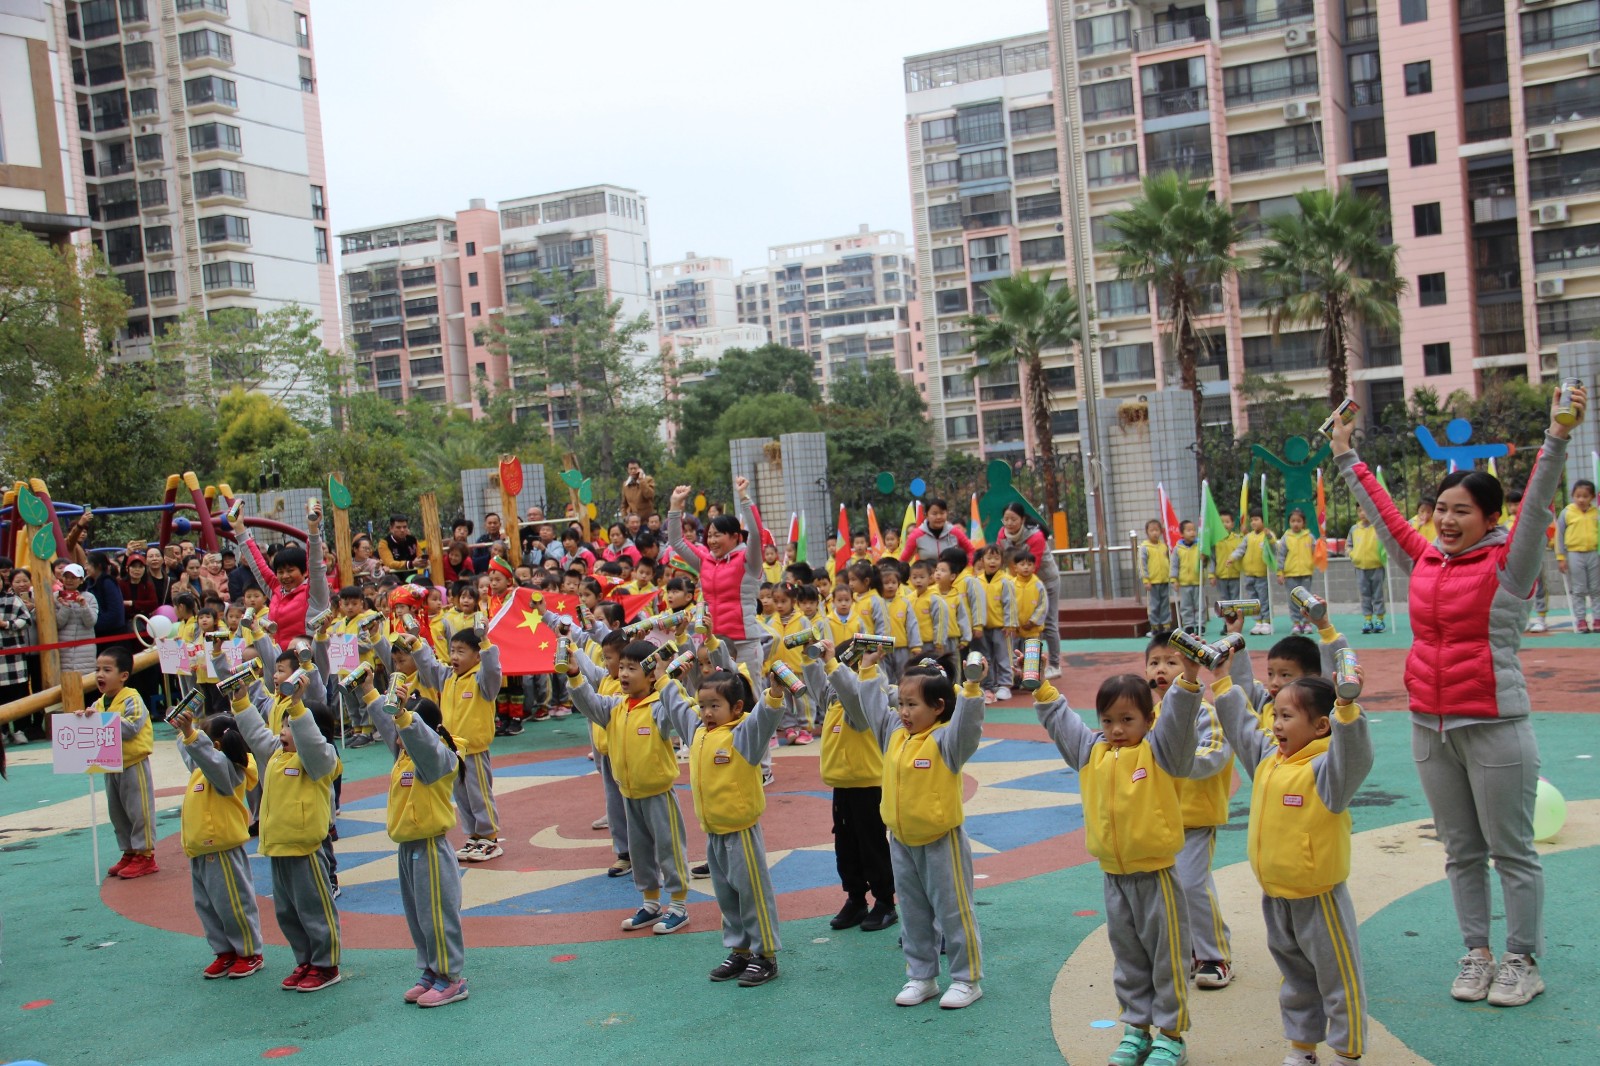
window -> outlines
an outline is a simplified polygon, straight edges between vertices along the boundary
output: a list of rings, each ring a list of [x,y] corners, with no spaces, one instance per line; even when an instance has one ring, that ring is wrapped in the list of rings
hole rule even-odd
[[[1600,223],[1533,232],[1534,261],[1537,273],[1589,267],[1600,264]]]
[[[327,228],[321,227],[314,227],[314,242],[315,259],[318,264],[330,264],[331,260]]]
[[[1576,152],[1564,152],[1556,156],[1528,159],[1529,196],[1535,200],[1586,193],[1600,189],[1600,149]]]
[[[1259,239],[1266,236],[1270,219],[1283,216],[1297,216],[1301,213],[1298,200],[1292,195],[1240,203],[1237,214],[1242,234],[1248,239]]]
[[[941,393],[946,400],[972,398],[975,394],[974,382],[966,373],[943,375]]]
[[[476,287],[479,283],[479,276],[477,272],[469,272],[468,277],[468,283],[469,287]]]
[[[1021,264],[1028,265],[1056,262],[1065,260],[1064,238],[1059,235],[1038,239],[1021,241],[1020,246]]]
[[[1147,285],[1130,279],[1096,282],[1096,308],[1103,317],[1120,317],[1149,314],[1149,297]]]
[[[1074,23],[1078,56],[1089,56],[1126,49],[1131,46],[1130,15],[1124,12],[1078,20]]]
[[[1103,347],[1101,351],[1103,382],[1108,383],[1130,382],[1154,379],[1153,343],[1114,345]]]
[[[466,254],[470,257],[476,255],[476,249],[475,242],[469,240],[466,245]]]
[[[959,228],[961,224],[962,210],[962,205],[957,203],[933,205],[928,211],[929,230],[938,230]]]
[[[211,103],[218,103],[231,107],[238,107],[236,84],[231,80],[215,76],[206,76],[185,81],[185,100],[190,107]]]
[[[1417,286],[1420,306],[1426,307],[1443,305],[1447,303],[1446,287],[1446,273],[1440,272],[1420,275],[1417,280]]]
[[[470,304],[471,311],[470,312],[472,316],[477,317],[482,315],[480,302],[475,301]]]
[[[1198,125],[1146,134],[1146,166],[1149,171],[1176,170],[1195,176],[1209,176],[1213,171],[1210,129],[1209,125]]]
[[[221,243],[239,243],[248,244],[250,240],[250,228],[248,219],[236,216],[221,215],[203,217],[198,220],[199,241],[203,245]]]
[[[312,58],[301,54],[298,59],[300,89],[304,93],[315,94],[315,79]]]
[[[1057,436],[1074,434],[1079,432],[1079,411],[1073,408],[1051,411],[1050,425],[1052,436]]]
[[[983,416],[983,439],[985,444],[992,445],[1016,444],[1020,446],[1023,442],[1023,415],[1020,408],[1007,408],[985,412]]]
[[[1247,372],[1267,375],[1317,369],[1325,366],[1321,354],[1321,331],[1301,331],[1292,333],[1282,333],[1276,337],[1269,335],[1245,337],[1243,341],[1244,366]]]
[[[969,247],[969,271],[973,274],[988,274],[1010,272],[1010,255],[1009,236],[995,236],[973,240]]]
[[[435,295],[416,299],[408,300],[404,302],[405,315],[409,318],[429,316],[438,314],[438,299]]]
[[[924,165],[925,185],[931,187],[955,184],[959,181],[960,171],[958,162],[953,160],[928,163]]]
[[[1382,103],[1383,97],[1379,56],[1378,52],[1364,52],[1350,55],[1346,58],[1349,84],[1349,106],[1354,107],[1376,106]]]
[[[1301,55],[1232,67],[1223,69],[1225,106],[1231,107],[1315,93],[1319,90],[1317,59],[1315,55]]]
[[[1009,190],[963,197],[960,203],[963,228],[969,229],[986,228],[1011,224],[1011,203]]]
[[[1053,191],[1045,194],[1018,197],[1016,203],[1018,222],[1024,222],[1060,218],[1062,214],[1060,191]]]
[[[959,181],[964,182],[1001,178],[1006,176],[1006,153],[1003,147],[961,154],[959,162]]]
[[[1024,109],[1011,110],[1010,117],[1012,136],[1019,137],[1054,132],[1054,112],[1053,105],[1048,104]]]
[[[1321,161],[1321,127],[1320,122],[1228,136],[1229,165],[1235,172],[1256,172],[1298,166]]]
[[[179,34],[180,55],[185,62],[203,58],[212,58],[231,62],[233,58],[231,36],[212,29],[203,29]]]
[[[935,248],[931,251],[932,268],[935,272],[962,268],[965,262],[964,251],[959,245],[951,247]]]
[[[1411,167],[1416,167],[1437,164],[1436,134],[1432,131],[1424,133],[1409,135],[1408,140]]]
[[[168,201],[167,182],[163,179],[151,179],[139,183],[139,199],[141,207],[147,209],[165,205]]]
[[[325,221],[327,216],[324,186],[310,186],[312,216],[313,220]]]
[[[1437,202],[1413,205],[1414,236],[1421,237],[1438,235],[1442,233],[1442,226],[1441,205]]]
[[[1600,76],[1587,76],[1557,82],[1526,86],[1524,90],[1527,123],[1529,127],[1568,122],[1592,120],[1600,117]]]
[[[114,267],[128,265],[142,261],[140,228],[135,225],[108,230],[105,235],[106,239],[104,249],[108,262]]]
[[[1143,99],[1143,114],[1146,120],[1206,110],[1208,102],[1206,91],[1206,66],[1204,58],[1196,57],[1145,66],[1141,71],[1141,88]]]
[[[1092,84],[1082,87],[1081,102],[1084,122],[1133,115],[1135,111],[1133,90],[1131,78]]]
[[[149,296],[153,299],[176,298],[176,276],[175,271],[167,271],[153,272],[148,275],[148,286]]]
[[[1013,157],[1014,169],[1014,176],[1020,179],[1028,177],[1055,174],[1058,169],[1056,148],[1017,154]]]
[[[1427,0],[1400,0],[1400,20],[1403,25],[1426,21],[1428,17]]]
[[[961,145],[988,144],[1003,141],[1005,137],[1002,104],[994,102],[959,109],[956,116],[957,142]]]
[[[935,309],[937,314],[954,314],[963,313],[968,310],[968,298],[965,288],[939,290],[935,294]]]
[[[310,48],[308,18],[306,14],[296,12],[296,31],[297,47],[304,49]]]
[[[1508,52],[1506,29],[1503,24],[1485,30],[1461,34],[1461,79],[1463,88],[1470,89],[1507,85],[1509,81]]]
[[[246,197],[246,180],[243,172],[223,169],[211,169],[195,172],[192,177],[194,193],[199,200],[214,197],[228,197],[242,199]]]
[[[1525,55],[1600,41],[1600,0],[1584,0],[1541,11],[1521,14],[1521,41]]]
[[[1538,319],[1540,343],[1545,346],[1571,340],[1583,340],[1600,327],[1600,296],[1538,304]]]
[[[228,261],[203,264],[203,284],[207,291],[222,289],[254,289],[254,273],[252,264]]]
[[[969,440],[977,438],[977,415],[964,415],[945,419],[946,438],[950,440]]]
[[[1385,120],[1381,117],[1353,120],[1350,124],[1350,136],[1353,159],[1358,161],[1385,157],[1387,153]]]
[[[242,151],[242,135],[239,127],[222,123],[212,122],[189,127],[190,148],[192,152],[219,150],[238,152]]]
[[[130,71],[145,71],[154,69],[153,43],[147,41],[143,42],[130,42],[123,47],[123,57],[126,68]]]
[[[1431,73],[1431,61],[1422,61],[1407,64],[1403,66],[1406,96],[1410,96],[1431,93],[1433,89]]]
[[[161,161],[163,157],[162,138],[160,134],[148,134],[134,138],[135,156],[141,162]]]
[[[1100,187],[1135,181],[1139,179],[1138,150],[1133,145],[1087,152],[1084,157],[1088,187]]]
[[[1451,359],[1451,346],[1449,342],[1442,342],[1423,345],[1424,371],[1426,376],[1436,376],[1450,374],[1452,370]]]
[[[159,95],[155,88],[131,90],[129,94],[129,100],[132,113],[135,118],[150,116],[159,113]]]
[[[922,122],[923,145],[928,146],[955,143],[957,135],[955,116],[936,118]]]
[[[171,226],[161,226],[145,227],[144,232],[144,242],[146,253],[170,252],[172,248],[172,233]]]

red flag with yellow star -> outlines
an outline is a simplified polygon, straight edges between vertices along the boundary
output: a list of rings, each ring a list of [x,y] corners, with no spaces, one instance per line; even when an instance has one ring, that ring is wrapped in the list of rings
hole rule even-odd
[[[625,621],[633,621],[644,611],[652,609],[655,603],[662,593],[661,589],[654,589],[646,592],[632,593],[623,592],[619,589],[613,589],[607,594],[606,598],[623,606]]]
[[[488,638],[500,651],[502,672],[507,676],[553,673],[558,636],[542,619],[542,608],[547,608],[557,614],[575,616],[578,606],[578,597],[544,593],[542,603],[534,600],[535,591],[525,588],[517,588],[491,621],[487,631]]]

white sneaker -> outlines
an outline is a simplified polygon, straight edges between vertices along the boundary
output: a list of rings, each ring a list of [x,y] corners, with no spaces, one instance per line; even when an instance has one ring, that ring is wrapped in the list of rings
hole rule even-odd
[[[1059,665],[1049,665],[1043,674],[1046,679],[1058,679],[1061,675]]]
[[[477,855],[473,861],[483,862],[500,857],[504,854],[504,849],[497,840],[485,839],[479,841]]]
[[[1474,1002],[1485,999],[1495,978],[1496,965],[1493,958],[1469,953],[1460,960],[1460,970],[1451,987],[1451,996],[1459,1001]]]
[[[477,837],[472,837],[460,848],[455,853],[458,860],[465,861],[476,861],[475,857],[479,841]]]
[[[979,984],[960,981],[953,981],[941,998],[939,1004],[942,1009],[958,1009],[968,1006],[982,997],[983,993]]]
[[[770,768],[764,768],[762,771],[762,784],[763,788],[770,787],[774,781],[774,771]]]
[[[603,815],[591,822],[591,828],[596,831],[609,829],[609,820],[607,815]]]
[[[1005,686],[1000,686],[995,693],[996,699],[1001,702],[1011,699],[1013,695],[1011,689]]]
[[[915,1006],[939,995],[939,988],[934,980],[913,980],[907,981],[895,998],[895,1004],[902,1006]]]
[[[1547,624],[1542,620],[1535,619],[1527,628],[1527,632],[1532,633],[1545,633],[1548,629]]]
[[[1490,1005],[1504,1007],[1525,1005],[1546,989],[1536,963],[1531,956],[1506,953],[1502,957],[1487,998]]]
[[[1282,1066],[1318,1066],[1319,1061],[1315,1051],[1301,1051],[1292,1049],[1282,1062]]]

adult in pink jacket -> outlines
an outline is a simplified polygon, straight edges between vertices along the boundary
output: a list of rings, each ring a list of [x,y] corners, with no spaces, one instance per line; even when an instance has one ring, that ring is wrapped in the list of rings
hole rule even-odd
[[[741,476],[735,480],[739,516],[720,514],[710,520],[705,545],[687,543],[683,536],[683,508],[692,490],[686,484],[674,488],[667,518],[668,542],[687,566],[699,577],[712,631],[719,639],[729,642],[734,660],[745,663],[754,679],[762,676],[765,654],[762,637],[767,633],[757,620],[760,587],[764,573],[760,546],[765,532],[759,513],[748,494],[749,480]]]
[[[948,522],[948,505],[945,500],[936,498],[927,501],[925,520],[908,532],[900,558],[908,564],[921,558],[936,563],[941,552],[951,547],[959,547],[966,553],[970,562],[974,549],[965,531],[959,525]]]
[[[1528,515],[1509,536],[1499,522],[1505,496],[1498,479],[1473,469],[1449,474],[1440,482],[1434,514],[1437,538],[1429,543],[1414,529],[1351,446],[1352,426],[1336,423],[1332,450],[1342,475],[1377,528],[1391,558],[1410,572],[1409,616],[1413,637],[1404,675],[1412,716],[1412,753],[1446,856],[1446,869],[1466,951],[1450,992],[1456,999],[1509,1007],[1525,1004],[1545,989],[1536,961],[1544,945],[1542,865],[1534,846],[1533,820],[1540,756],[1529,716],[1530,702],[1518,654],[1532,588],[1542,569],[1549,512],[1562,471],[1570,430],[1552,419],[1520,503]],[[1491,858],[1501,883],[1507,924],[1506,949],[1497,964],[1489,946],[1491,905],[1489,866]],[[1573,402],[1581,416],[1587,395],[1579,388]]]

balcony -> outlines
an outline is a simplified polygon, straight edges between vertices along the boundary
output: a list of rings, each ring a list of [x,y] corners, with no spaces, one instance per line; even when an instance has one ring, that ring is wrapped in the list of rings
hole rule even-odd
[[[208,29],[203,29],[182,34],[179,38],[181,58],[184,65],[191,68],[212,67],[232,67],[234,60],[231,35]]]
[[[231,80],[213,76],[205,76],[187,80],[184,84],[186,105],[189,112],[194,115],[216,112],[232,113],[237,111],[238,104],[236,84]]]
[[[1527,21],[1523,23],[1524,28],[1522,39],[1524,57],[1569,48],[1600,43],[1600,18],[1590,23],[1573,26],[1557,26],[1552,23],[1534,26],[1530,32]]]
[[[1484,18],[1504,17],[1505,0],[1461,0],[1460,7],[1460,17],[1462,21]]]
[[[1148,172],[1152,174],[1167,170],[1177,171],[1193,177],[1210,177],[1213,173],[1213,155],[1209,152],[1182,151],[1170,155],[1151,158],[1147,161]]]
[[[1376,13],[1365,13],[1346,16],[1344,43],[1348,45],[1377,40],[1378,35],[1378,21]]]
[[[1257,6],[1250,0],[1221,0],[1219,7],[1220,36],[1224,38],[1247,35],[1281,27],[1292,23],[1311,20],[1314,16],[1314,0],[1281,0],[1271,14],[1262,14],[1252,10]]]
[[[1381,79],[1352,81],[1350,85],[1349,106],[1353,108],[1360,107],[1381,105],[1384,99]]]
[[[1594,85],[1591,91],[1569,92],[1564,98],[1552,100],[1536,100],[1537,91],[1548,86],[1529,87],[1525,92],[1527,125],[1530,129],[1543,126],[1594,121],[1600,118],[1600,78],[1585,78],[1576,80]]]
[[[1252,80],[1248,88],[1235,91],[1225,90],[1225,107],[1230,109],[1301,96],[1316,95],[1319,91],[1319,82],[1315,76],[1310,78],[1291,76],[1279,78]]]
[[[1136,30],[1133,35],[1134,51],[1142,53],[1211,39],[1211,24],[1207,17],[1198,15],[1186,19],[1182,18],[1171,22],[1166,22]]]
[[[176,10],[179,20],[186,22],[211,21],[226,22],[229,14],[227,0],[176,0]]]
[[[981,230],[1009,226],[1011,222],[1011,211],[991,211],[962,217],[962,229],[967,230]]]
[[[1208,101],[1206,87],[1202,85],[1172,89],[1156,93],[1148,93],[1142,96],[1143,119],[1148,120],[1208,110]]]
[[[1521,293],[1522,279],[1519,263],[1506,265],[1480,267],[1475,270],[1476,293],[1479,297],[1508,293]]]
[[[147,0],[120,0],[119,4],[123,28],[136,28],[149,25],[150,21],[148,10]]]
[[[1321,154],[1316,151],[1275,149],[1266,151],[1237,153],[1230,158],[1230,168],[1234,175],[1275,171],[1310,165],[1320,165],[1322,161]]]
[[[130,173],[135,169],[132,161],[124,158],[119,160],[108,160],[99,162],[97,166],[97,176],[102,179]]]
[[[1512,119],[1509,97],[1500,97],[1495,99],[1467,102],[1464,107],[1465,142],[1474,143],[1511,137],[1512,131]]]

